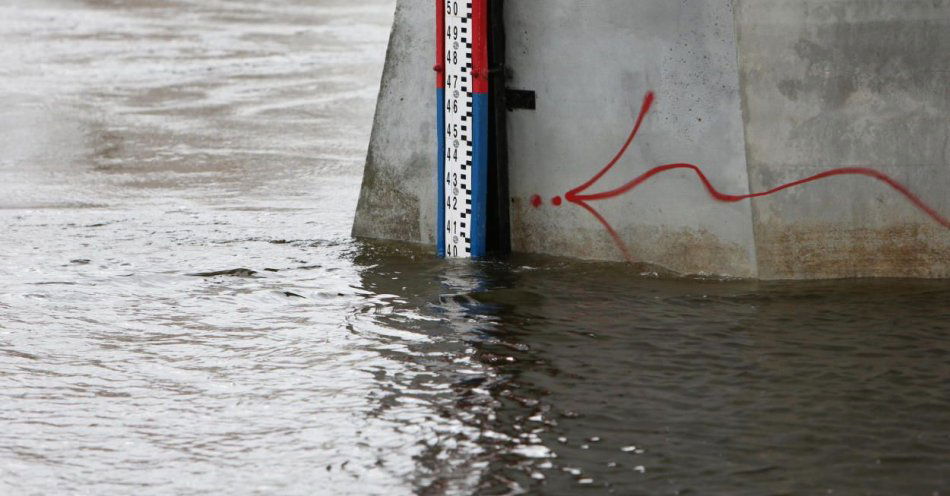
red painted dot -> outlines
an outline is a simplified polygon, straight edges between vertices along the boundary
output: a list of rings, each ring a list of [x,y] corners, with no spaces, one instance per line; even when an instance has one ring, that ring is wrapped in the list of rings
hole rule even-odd
[[[552,200],[553,205],[557,206],[561,206],[562,202],[562,198],[559,196],[555,196]]]
[[[531,204],[536,208],[537,208],[541,206],[543,202],[540,196],[541,195],[533,195],[531,199]]]

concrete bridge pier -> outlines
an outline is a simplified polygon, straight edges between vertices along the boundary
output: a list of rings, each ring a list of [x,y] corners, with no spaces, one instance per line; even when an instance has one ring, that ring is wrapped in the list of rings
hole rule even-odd
[[[648,262],[682,273],[773,279],[865,277],[950,277],[950,56],[950,0],[711,0],[686,2],[607,0],[518,0],[505,4],[509,88],[535,91],[537,108],[508,113],[508,141],[511,238],[513,250],[600,260]],[[434,245],[436,224],[436,137],[432,61],[435,39],[433,2],[420,0],[399,0],[353,234]],[[625,152],[619,155],[639,116],[643,121]]]

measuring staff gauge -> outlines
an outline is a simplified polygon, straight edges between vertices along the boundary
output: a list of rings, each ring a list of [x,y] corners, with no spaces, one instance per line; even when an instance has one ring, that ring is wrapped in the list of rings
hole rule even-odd
[[[486,205],[487,189],[488,93],[487,0],[437,0],[437,65],[437,92],[438,178],[438,226],[437,247],[439,255],[449,258],[477,258],[486,255]]]

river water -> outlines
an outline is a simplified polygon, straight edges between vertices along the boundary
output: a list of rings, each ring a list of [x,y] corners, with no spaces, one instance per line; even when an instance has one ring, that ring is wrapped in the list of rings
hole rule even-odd
[[[943,280],[788,283],[659,279],[623,266],[531,257],[480,263],[439,261],[427,249],[354,240],[349,236],[392,12],[393,0],[0,0],[0,414],[0,494],[507,494],[950,494],[950,284]]]

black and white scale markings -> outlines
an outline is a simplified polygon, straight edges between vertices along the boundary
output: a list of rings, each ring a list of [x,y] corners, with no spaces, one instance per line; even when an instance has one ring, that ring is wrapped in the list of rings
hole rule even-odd
[[[472,38],[472,6],[470,2],[448,0],[446,4],[445,25],[445,175],[445,256],[453,258],[469,258],[472,253],[472,230],[473,112],[473,86],[472,67],[473,61]]]

